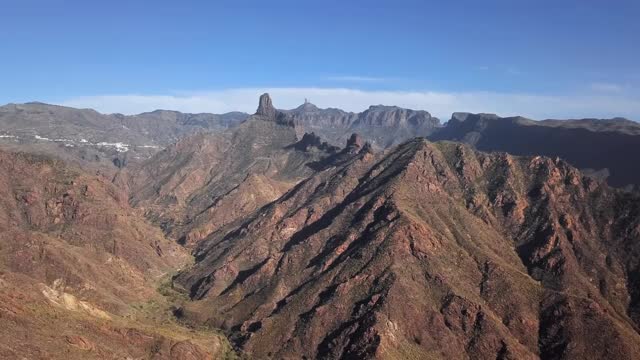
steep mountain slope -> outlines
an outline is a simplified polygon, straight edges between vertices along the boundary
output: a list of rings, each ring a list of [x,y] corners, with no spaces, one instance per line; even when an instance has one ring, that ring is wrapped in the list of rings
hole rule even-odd
[[[23,153],[0,152],[0,244],[0,358],[65,359],[111,358],[204,359],[226,352],[224,339],[216,334],[192,331],[170,322],[168,300],[156,290],[162,280],[190,262],[190,256],[172,241],[165,239],[161,231],[147,223],[144,218],[128,205],[126,195],[102,178],[89,175],[56,159]]]
[[[375,155],[365,148],[343,161],[341,166],[329,166],[299,184],[276,201],[257,211],[229,232],[215,232],[201,242],[196,253],[196,264],[176,277],[174,284],[194,299],[177,313],[186,321],[224,328],[247,354],[258,358],[362,358],[417,359],[432,358],[465,359],[603,358],[632,359],[640,357],[639,310],[640,199],[637,194],[623,193],[585,176],[562,160],[474,152],[469,146],[415,139],[384,154]]]
[[[130,116],[118,114],[105,115],[90,109],[78,109],[40,103],[29,103],[25,104],[11,104],[0,107],[0,145],[25,151],[53,154],[68,160],[72,160],[84,165],[96,165],[105,167],[123,167],[127,162],[147,158],[162,148],[184,136],[201,131],[222,131],[244,120],[248,115],[242,113],[214,114],[190,114],[162,110]]]
[[[427,136],[440,126],[439,120],[425,111],[419,111],[401,108],[394,106],[373,106],[361,113],[344,112],[338,109],[321,109],[308,102],[295,109],[286,111],[305,132],[313,132],[335,145],[343,145],[351,133],[357,133],[374,146],[382,149],[399,144],[411,138],[421,136]]]
[[[640,167],[634,165],[630,160],[640,157],[640,124],[624,119],[600,120],[591,119],[575,120],[556,120],[534,121],[520,117],[503,118],[490,114],[455,113],[447,125],[430,136],[430,140],[449,140],[466,142],[483,151],[503,151],[517,155],[540,155],[563,158],[573,165],[589,173],[606,179],[610,185],[618,187],[640,184]]]
[[[128,174],[132,196],[131,203],[145,211],[149,219],[158,224],[173,238],[183,244],[192,245],[210,232],[230,224],[263,205],[274,200],[301,180],[314,173],[313,164],[337,152],[337,148],[324,144],[314,135],[308,134],[299,142],[294,124],[289,116],[275,109],[266,93],[260,99],[259,108],[255,114],[232,130],[218,134],[200,134],[185,138],[161,152]]]

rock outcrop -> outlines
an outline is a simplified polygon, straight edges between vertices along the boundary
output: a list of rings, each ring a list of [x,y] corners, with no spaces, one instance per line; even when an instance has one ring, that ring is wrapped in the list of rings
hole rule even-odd
[[[349,148],[353,147],[354,148],[360,148],[364,145],[364,141],[361,136],[355,133],[353,133],[349,138],[347,141],[346,147]]]
[[[323,141],[319,136],[314,133],[305,133],[300,141],[295,144],[294,147],[299,150],[304,151],[324,151],[328,153],[333,153],[337,152],[340,148],[336,146],[330,145],[325,141]]]
[[[293,118],[289,114],[278,110],[273,106],[272,101],[268,93],[260,95],[259,101],[259,105],[254,117],[264,120],[268,121],[272,121],[282,125],[293,127],[295,126]]]
[[[270,97],[268,93],[260,95],[259,101],[259,105],[257,110],[256,115],[265,117],[271,119],[275,119],[276,117],[277,111],[273,105]]]

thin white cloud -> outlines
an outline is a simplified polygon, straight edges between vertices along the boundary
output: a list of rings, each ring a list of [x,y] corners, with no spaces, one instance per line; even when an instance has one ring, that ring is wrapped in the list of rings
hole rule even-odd
[[[69,107],[92,108],[104,113],[118,113],[132,114],[159,109],[167,109],[188,112],[204,112],[221,113],[233,111],[255,112],[258,96],[265,92],[270,93],[274,103],[279,108],[286,109],[293,108],[303,103],[306,98],[321,108],[334,107],[350,111],[361,111],[372,105],[384,104],[416,109],[424,109],[444,120],[449,119],[451,113],[456,111],[497,113],[502,116],[520,115],[536,119],[555,118],[574,118],[591,117],[606,118],[619,116],[640,120],[640,97],[620,94],[560,95],[556,96],[546,95],[501,93],[493,92],[449,92],[427,91],[371,91],[345,88],[243,88],[204,92],[167,95],[108,95],[77,97],[58,103]]]
[[[625,87],[623,85],[611,83],[593,83],[590,85],[590,89],[594,91],[601,92],[618,93],[623,91]]]
[[[505,71],[508,75],[523,75],[523,72],[519,69],[515,67],[507,67]]]
[[[388,78],[376,77],[361,76],[353,75],[345,75],[341,76],[330,76],[326,78],[326,79],[330,81],[343,82],[384,82],[389,80]]]

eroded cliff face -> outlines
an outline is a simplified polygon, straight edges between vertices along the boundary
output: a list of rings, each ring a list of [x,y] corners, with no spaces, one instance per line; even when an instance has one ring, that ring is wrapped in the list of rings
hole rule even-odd
[[[140,213],[129,206],[126,194],[101,176],[87,174],[56,159],[22,153],[0,152],[0,251],[0,358],[96,359],[133,357],[165,359],[209,359],[229,351],[224,339],[215,334],[205,332],[189,334],[189,330],[176,325],[168,315],[171,302],[156,289],[177,270],[189,264],[192,259],[185,250],[164,236],[160,230],[148,223]]]
[[[186,321],[224,328],[247,355],[263,358],[459,358],[463,359],[598,358],[609,356],[632,359],[640,356],[637,287],[640,202],[636,195],[621,193],[591,179],[559,159],[478,153],[467,146],[450,143],[431,143],[418,138],[378,156],[363,148],[303,181],[274,202],[251,214],[243,223],[227,231],[210,234],[198,247],[195,266],[179,275],[174,282],[195,300],[179,312]]]
[[[0,205],[0,236],[4,243],[5,264],[13,271],[18,271],[50,284],[60,277],[66,287],[85,291],[103,302],[105,307],[116,309],[124,302],[143,299],[148,295],[145,280],[158,276],[186,262],[189,256],[178,246],[165,238],[160,231],[146,222],[138,213],[128,205],[126,195],[103,178],[88,175],[77,169],[69,168],[62,161],[28,154],[0,152],[0,185],[4,195]],[[122,284],[112,283],[113,278],[124,280]],[[108,297],[102,297],[101,292],[112,295]],[[90,265],[102,264],[97,268]],[[110,275],[105,277],[107,269]]]
[[[307,102],[295,109],[285,111],[295,122],[297,126],[307,132],[315,132],[323,139],[334,145],[342,145],[347,140],[351,133],[358,133],[376,149],[383,149],[400,144],[411,138],[428,136],[441,126],[438,118],[433,117],[426,111],[406,109],[394,106],[371,106],[365,111],[358,113],[346,112],[339,109],[321,109]]]

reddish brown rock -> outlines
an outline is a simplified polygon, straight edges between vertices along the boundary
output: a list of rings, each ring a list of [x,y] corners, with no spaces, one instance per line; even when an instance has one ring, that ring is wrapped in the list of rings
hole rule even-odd
[[[384,154],[357,153],[344,163],[311,176],[284,196],[249,216],[245,222],[226,232],[209,236],[198,248],[196,265],[176,278],[175,285],[183,288],[194,300],[184,310],[186,321],[222,327],[248,355],[263,358],[440,358],[509,359],[614,357],[631,359],[639,356],[637,272],[638,268],[640,201],[636,195],[620,192],[582,176],[563,161],[476,152],[465,146],[449,143],[433,144],[419,138]],[[592,342],[588,333],[605,334]]]
[[[195,333],[169,321],[167,301],[157,290],[163,280],[190,261],[188,253],[174,242],[165,238],[160,230],[152,226],[139,212],[128,205],[125,194],[102,177],[88,174],[79,169],[52,158],[21,153],[0,152],[0,232],[0,359],[123,359],[127,358],[164,359],[211,359],[216,354],[221,356],[228,350],[223,339],[215,333]]]

